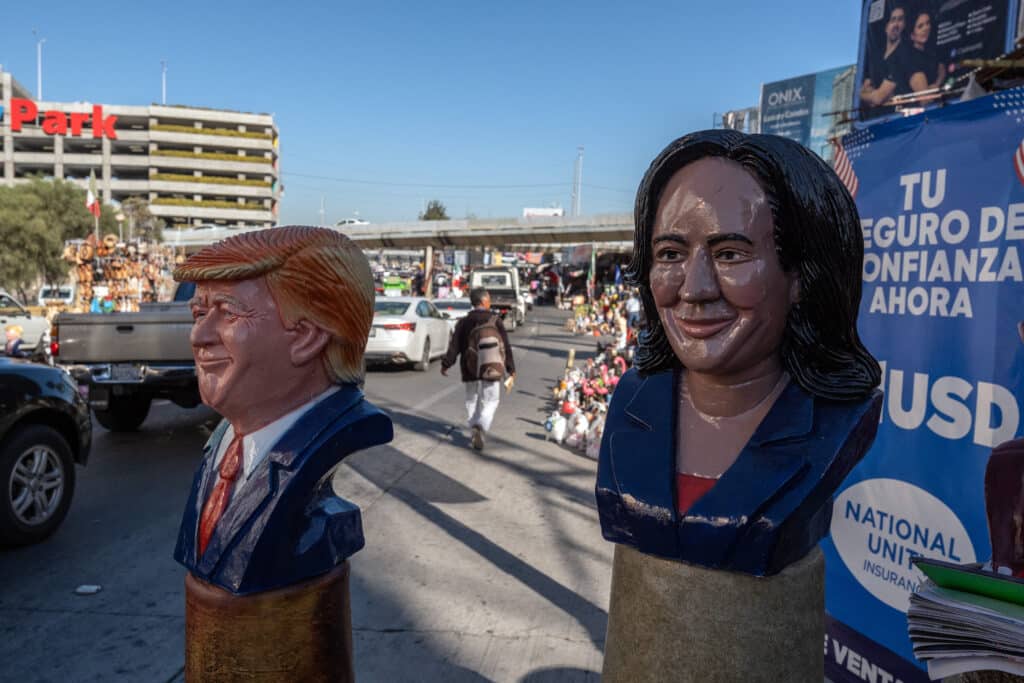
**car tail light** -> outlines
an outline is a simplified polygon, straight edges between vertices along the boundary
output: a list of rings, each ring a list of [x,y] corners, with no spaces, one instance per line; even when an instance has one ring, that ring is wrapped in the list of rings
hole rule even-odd
[[[50,333],[51,342],[50,343],[50,350],[51,356],[56,357],[59,355],[59,330],[57,325],[52,325]]]
[[[404,323],[388,324],[383,325],[383,329],[390,330],[407,331],[414,332],[416,328],[416,323],[410,322],[402,322]]]

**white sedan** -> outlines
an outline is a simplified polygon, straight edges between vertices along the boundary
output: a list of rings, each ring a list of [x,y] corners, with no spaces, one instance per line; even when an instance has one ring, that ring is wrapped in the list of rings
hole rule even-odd
[[[429,300],[421,297],[378,297],[375,301],[375,314],[365,354],[366,364],[381,363],[406,364],[412,362],[416,370],[424,371],[428,369],[430,361],[444,355],[447,351],[450,336],[448,321]]]
[[[447,298],[445,299],[436,299],[434,303],[443,316],[447,318],[450,332],[454,332],[455,324],[462,318],[469,314],[474,309],[469,298]]]

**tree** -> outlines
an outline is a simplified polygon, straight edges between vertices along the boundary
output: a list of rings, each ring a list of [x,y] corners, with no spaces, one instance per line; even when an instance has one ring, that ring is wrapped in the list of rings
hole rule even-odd
[[[4,247],[0,252],[0,286],[17,290],[22,297],[41,279],[51,284],[59,284],[68,280],[69,266],[62,258],[64,242],[71,239],[83,238],[94,230],[94,219],[85,206],[86,191],[71,183],[59,179],[51,180],[35,178],[29,182],[12,187],[0,187],[0,242]],[[112,207],[103,204],[99,221],[101,235],[110,232],[116,233],[117,227]]]
[[[435,199],[428,202],[426,210],[419,215],[419,220],[449,220],[445,206],[441,201]]]
[[[164,239],[162,233],[166,225],[164,220],[155,216],[150,212],[148,201],[141,197],[130,197],[122,202],[121,209],[130,226],[130,234],[152,242],[160,242]]]

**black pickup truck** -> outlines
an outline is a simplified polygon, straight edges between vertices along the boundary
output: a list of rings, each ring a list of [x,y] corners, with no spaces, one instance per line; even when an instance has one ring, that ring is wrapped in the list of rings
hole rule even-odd
[[[0,545],[23,545],[40,541],[54,532],[67,514],[75,486],[75,465],[86,465],[91,445],[91,421],[88,407],[71,377],[61,369],[26,361],[0,357],[0,478],[3,494],[0,498]]]

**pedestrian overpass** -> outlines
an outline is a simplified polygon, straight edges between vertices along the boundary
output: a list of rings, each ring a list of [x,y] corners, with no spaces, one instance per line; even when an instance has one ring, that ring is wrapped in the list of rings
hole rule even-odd
[[[418,221],[344,226],[339,229],[363,249],[401,249],[489,247],[493,248],[514,247],[522,251],[576,244],[632,242],[633,236],[633,218],[631,214],[602,214],[593,216],[447,220],[443,221]],[[166,243],[191,251],[239,233],[263,228],[235,228],[219,226],[204,226],[195,228],[164,231]]]

